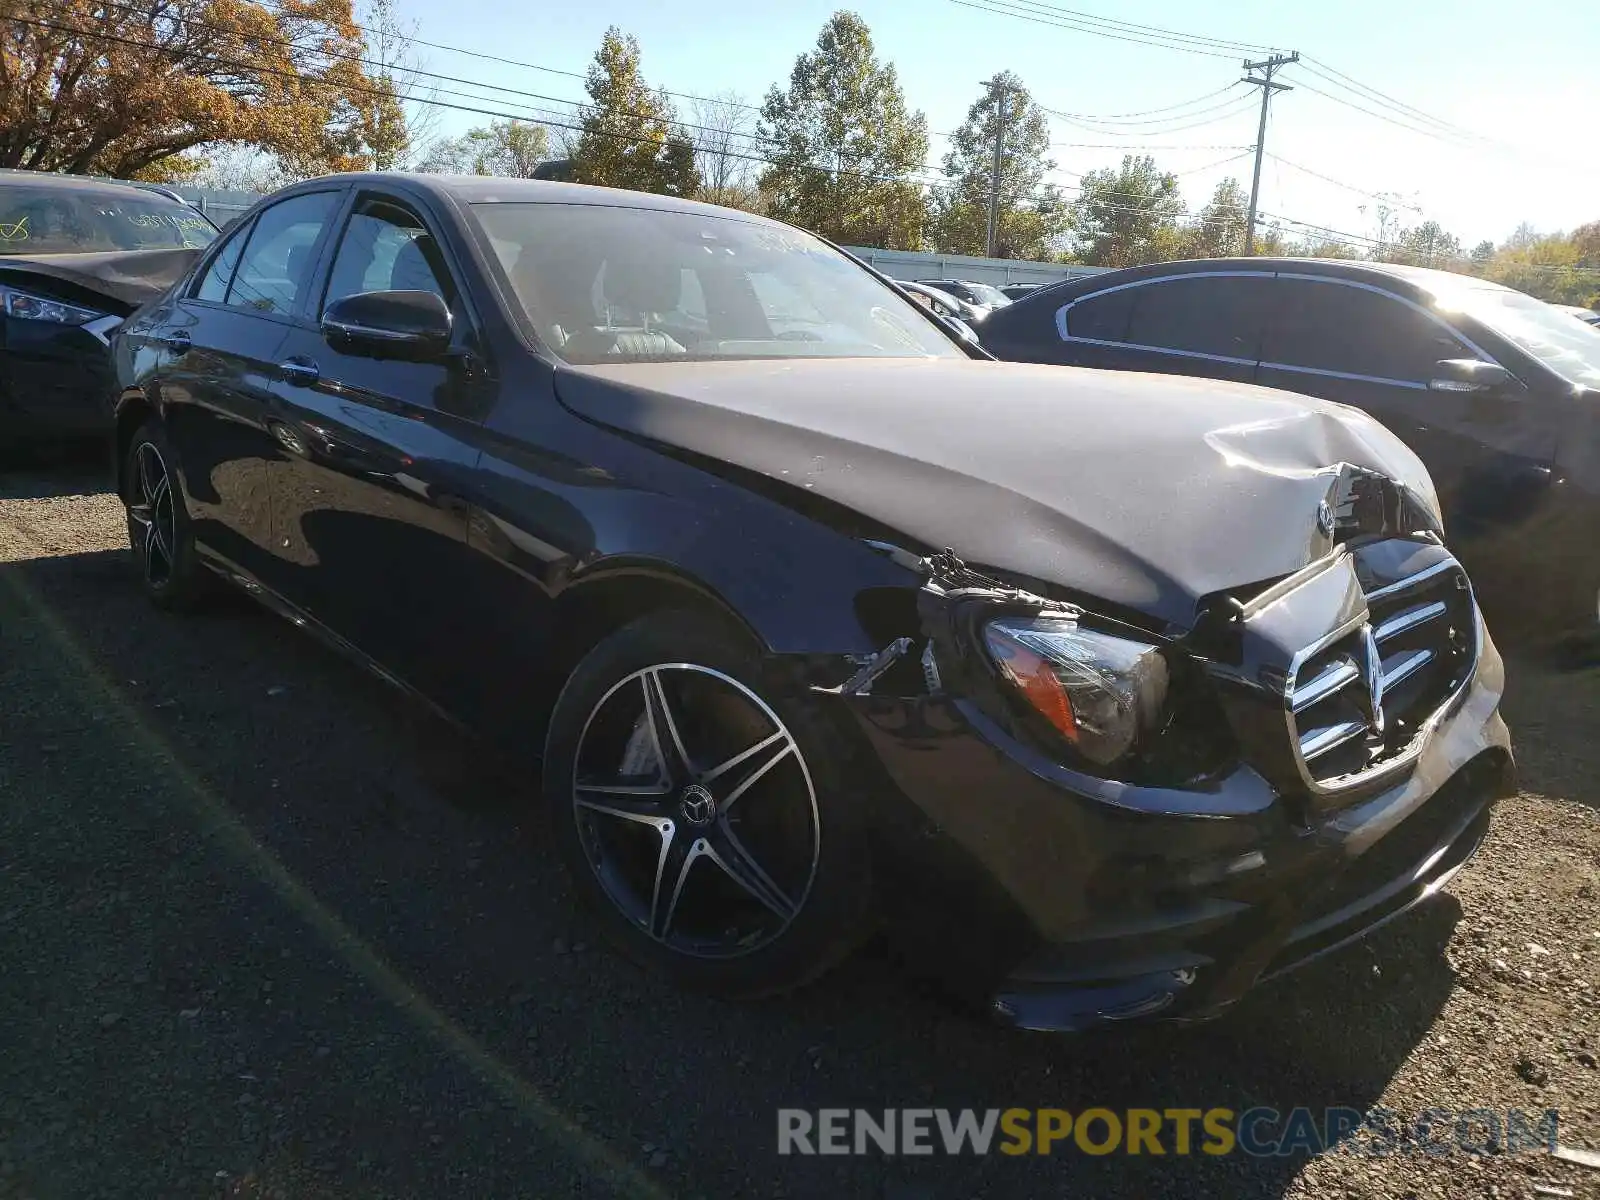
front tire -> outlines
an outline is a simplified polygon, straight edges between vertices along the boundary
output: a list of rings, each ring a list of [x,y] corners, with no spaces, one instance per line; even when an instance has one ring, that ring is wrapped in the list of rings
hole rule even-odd
[[[185,611],[203,600],[210,592],[211,576],[198,559],[177,465],[177,454],[160,423],[152,418],[140,427],[130,443],[124,465],[124,502],[127,512],[128,532],[141,585],[148,599],[159,608]]]
[[[759,658],[747,639],[694,613],[654,613],[614,632],[587,655],[567,682],[554,709],[545,750],[544,787],[558,842],[581,895],[610,942],[632,959],[690,989],[743,998],[786,991],[812,980],[842,958],[869,932],[869,874],[858,804],[847,794],[839,739],[809,698],[774,695],[760,683]]]

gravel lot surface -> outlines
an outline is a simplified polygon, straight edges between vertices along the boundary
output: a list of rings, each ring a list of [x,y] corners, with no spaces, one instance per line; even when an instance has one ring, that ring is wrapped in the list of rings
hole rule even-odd
[[[801,996],[742,1007],[671,994],[595,947],[520,784],[479,765],[482,756],[333,654],[241,598],[193,618],[147,608],[133,582],[120,509],[91,464],[0,469],[0,1197],[365,1197],[682,1196],[766,1198],[1600,1196],[1600,1171],[1536,1155],[1128,1156],[779,1158],[778,1107],[1389,1107],[1409,1120],[1428,1108],[1560,1109],[1563,1144],[1600,1150],[1600,673],[1556,674],[1514,661],[1509,709],[1527,792],[1499,809],[1488,844],[1442,896],[1359,945],[1261,989],[1226,1020],[1198,1029],[1063,1040],[997,1032],[928,995],[874,946]]]

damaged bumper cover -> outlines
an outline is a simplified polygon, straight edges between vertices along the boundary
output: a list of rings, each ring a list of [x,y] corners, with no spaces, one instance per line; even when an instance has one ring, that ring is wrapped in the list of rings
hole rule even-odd
[[[1472,854],[1485,832],[1493,801],[1516,790],[1509,736],[1498,711],[1505,673],[1458,569],[1434,537],[1371,540],[1246,603],[1223,603],[1189,635],[1162,643],[1175,668],[1172,723],[1196,728],[1163,731],[1181,750],[1109,771],[1094,770],[1007,713],[1007,701],[983,675],[982,626],[997,616],[1025,612],[1084,620],[1080,608],[986,580],[949,555],[923,560],[922,639],[899,638],[834,692],[858,723],[884,770],[883,857],[894,932],[957,989],[1005,1023],[1034,1030],[1073,1031],[1133,1019],[1198,1020],[1223,1012],[1257,983],[1361,936],[1433,894]],[[1369,726],[1339,751],[1356,757],[1331,767],[1319,721],[1335,722],[1353,711]],[[1374,685],[1413,661],[1425,663],[1392,686],[1388,717],[1370,713]],[[1352,683],[1326,691],[1346,673],[1343,639],[1378,645],[1372,663],[1351,665]]]

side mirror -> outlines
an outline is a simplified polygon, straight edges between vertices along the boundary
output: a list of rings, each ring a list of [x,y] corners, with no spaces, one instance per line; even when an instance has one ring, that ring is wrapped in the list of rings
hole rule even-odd
[[[440,297],[427,291],[375,291],[344,296],[326,307],[321,322],[321,330],[330,347],[343,352],[370,357],[425,361],[441,358],[449,348],[452,328],[451,312]]]
[[[1510,372],[1500,365],[1473,359],[1449,359],[1436,362],[1428,387],[1432,391],[1460,393],[1507,398],[1518,398],[1523,390],[1522,386]]]

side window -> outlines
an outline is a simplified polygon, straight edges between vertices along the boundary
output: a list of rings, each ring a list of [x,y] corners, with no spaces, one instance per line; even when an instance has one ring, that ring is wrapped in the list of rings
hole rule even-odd
[[[234,232],[213,259],[194,294],[197,299],[221,303],[225,301],[228,288],[250,230],[246,227]]]
[[[226,304],[265,313],[292,313],[309,283],[313,268],[312,254],[323,228],[335,209],[339,196],[337,192],[318,192],[291,197],[263,210],[256,220],[228,291]]]
[[[343,231],[324,296],[323,307],[346,296],[363,292],[396,290],[429,291],[449,303],[453,297],[445,282],[448,278],[437,243],[414,212],[392,202],[378,199],[363,199],[352,214]]]
[[[1080,299],[1066,308],[1062,326],[1068,337],[1118,342],[1126,340],[1127,328],[1138,288],[1128,287]]]
[[[1447,327],[1407,304],[1377,292],[1334,281],[1280,278],[1276,281],[1273,312],[1262,355],[1263,361],[1283,366],[1308,368],[1424,384],[1432,377],[1434,363],[1444,358],[1477,357]]]
[[[1135,300],[1125,340],[1134,344],[1256,362],[1272,279],[1268,277],[1195,275],[1128,289]]]

